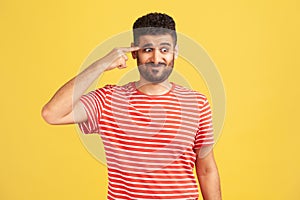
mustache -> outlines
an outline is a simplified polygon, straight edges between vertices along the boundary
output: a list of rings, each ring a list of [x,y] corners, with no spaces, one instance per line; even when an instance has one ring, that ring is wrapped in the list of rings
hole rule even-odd
[[[160,62],[156,64],[153,62],[147,62],[149,63],[145,63],[145,66],[157,67],[161,67],[162,66],[166,67],[168,65],[166,63]]]

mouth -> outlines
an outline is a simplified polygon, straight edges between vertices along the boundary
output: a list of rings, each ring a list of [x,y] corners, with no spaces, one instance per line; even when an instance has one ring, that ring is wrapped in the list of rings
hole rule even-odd
[[[162,67],[166,67],[166,64],[164,63],[160,63],[156,64],[152,63],[146,63],[145,66],[148,67],[156,67],[154,68]]]
[[[155,69],[153,69],[151,70],[153,74],[158,74],[159,72],[159,70]]]

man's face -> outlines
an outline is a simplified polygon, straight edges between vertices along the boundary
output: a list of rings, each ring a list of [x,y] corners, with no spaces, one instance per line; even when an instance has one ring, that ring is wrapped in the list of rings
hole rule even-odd
[[[138,68],[141,76],[146,80],[153,83],[160,83],[166,80],[172,72],[174,64],[174,57],[175,49],[173,40],[171,34],[165,34],[163,35],[146,35],[140,36],[139,41],[139,45],[140,49],[136,52],[135,56],[137,59]]]

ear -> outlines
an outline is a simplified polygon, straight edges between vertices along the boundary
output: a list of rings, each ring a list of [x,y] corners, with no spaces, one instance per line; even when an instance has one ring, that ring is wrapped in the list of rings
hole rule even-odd
[[[177,59],[179,54],[178,48],[178,44],[177,43],[174,49],[174,58]]]
[[[137,58],[137,51],[132,51],[131,54],[132,54],[132,58],[135,59]],[[131,43],[131,47],[134,47],[135,46],[134,43]]]

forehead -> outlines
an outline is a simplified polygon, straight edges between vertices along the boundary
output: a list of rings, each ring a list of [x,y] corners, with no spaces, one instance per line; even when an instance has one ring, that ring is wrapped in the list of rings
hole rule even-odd
[[[150,45],[155,46],[159,46],[169,44],[171,46],[173,46],[173,39],[171,35],[169,34],[164,34],[162,35],[143,35],[139,37],[139,46]]]

